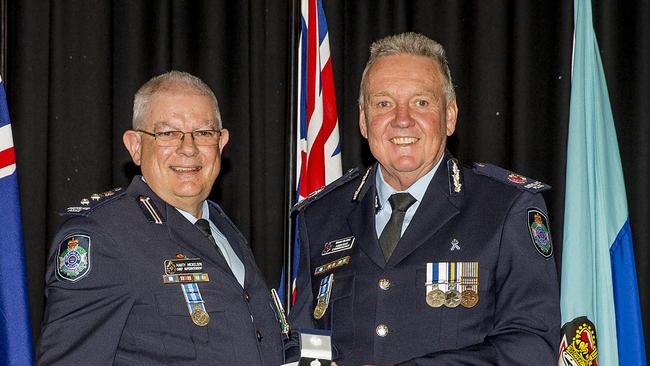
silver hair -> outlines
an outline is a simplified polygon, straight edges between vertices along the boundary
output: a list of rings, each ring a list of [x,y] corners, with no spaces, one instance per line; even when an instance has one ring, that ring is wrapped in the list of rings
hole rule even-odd
[[[362,75],[360,86],[359,105],[363,108],[365,95],[364,91],[365,87],[367,73],[372,66],[379,58],[394,55],[411,55],[428,57],[434,60],[439,66],[444,77],[443,88],[447,102],[457,99],[456,98],[450,70],[443,46],[437,42],[421,34],[412,32],[408,32],[385,37],[374,42],[370,47],[370,56]]]
[[[215,110],[215,115],[217,119],[217,128],[222,129],[222,123],[217,98],[209,86],[199,78],[186,72],[173,70],[166,73],[153,77],[143,85],[136,93],[134,97],[133,110],[132,128],[137,129],[142,128],[143,121],[145,117],[147,106],[152,96],[161,92],[189,90],[195,92],[200,95],[206,96],[212,100]]]

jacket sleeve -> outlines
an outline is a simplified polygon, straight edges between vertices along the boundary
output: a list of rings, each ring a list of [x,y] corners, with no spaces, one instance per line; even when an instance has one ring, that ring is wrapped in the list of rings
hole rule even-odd
[[[534,236],[529,229],[532,221],[528,217],[537,212],[546,213],[546,206],[541,195],[522,192],[514,201],[504,220],[499,253],[495,276],[495,294],[496,304],[493,316],[493,327],[482,343],[460,349],[436,352],[401,363],[400,365],[525,365],[548,365],[557,364],[557,348],[559,344],[560,325],[559,292],[555,262],[552,254],[534,244]]]
[[[45,282],[46,304],[39,350],[39,364],[44,365],[56,364],[71,365],[91,364],[100,365],[112,364],[123,329],[133,304],[133,300],[129,295],[129,281],[138,280],[131,277],[124,258],[129,255],[127,247],[114,242],[92,219],[85,217],[75,217],[65,223],[56,236],[50,249]],[[67,259],[63,254],[68,241],[75,236],[84,240],[84,250],[87,254],[85,272],[69,275],[69,270],[58,268],[59,262]]]

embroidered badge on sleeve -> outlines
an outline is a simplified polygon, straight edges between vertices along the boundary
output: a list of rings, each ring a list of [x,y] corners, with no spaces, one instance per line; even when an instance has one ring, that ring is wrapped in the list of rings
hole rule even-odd
[[[90,254],[91,246],[91,240],[88,235],[74,234],[67,237],[60,242],[57,255],[57,263],[56,272],[59,278],[68,281],[74,282],[79,280],[89,273],[91,266]]]

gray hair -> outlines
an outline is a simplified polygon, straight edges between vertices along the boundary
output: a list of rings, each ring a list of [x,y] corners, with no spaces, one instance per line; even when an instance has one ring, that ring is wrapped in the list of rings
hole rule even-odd
[[[141,128],[148,104],[152,96],[158,93],[183,90],[189,90],[195,92],[200,95],[206,96],[212,100],[215,110],[215,115],[217,119],[217,126],[220,130],[222,125],[218,102],[215,95],[209,86],[199,78],[186,72],[173,70],[166,73],[153,77],[143,85],[136,93],[134,97],[133,110],[132,128],[135,129]]]
[[[428,57],[435,61],[440,68],[441,72],[444,77],[443,88],[447,102],[457,99],[456,98],[450,70],[443,46],[437,42],[421,34],[412,32],[408,32],[385,37],[374,42],[370,47],[370,56],[363,72],[360,86],[359,105],[363,108],[365,95],[364,91],[365,87],[367,73],[372,66],[379,58],[394,55],[404,55],[402,54]]]

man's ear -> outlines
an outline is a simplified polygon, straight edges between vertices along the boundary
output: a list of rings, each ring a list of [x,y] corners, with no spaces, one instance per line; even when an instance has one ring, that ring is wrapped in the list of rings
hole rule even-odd
[[[227,129],[223,128],[222,127],[219,141],[219,149],[220,154],[223,153],[223,149],[228,142],[229,140],[229,132]]]
[[[141,162],[141,158],[142,138],[141,134],[135,131],[131,130],[127,130],[123,135],[123,142],[126,148],[131,156],[132,160],[136,165],[140,166]]]
[[[454,133],[456,125],[458,113],[458,109],[457,105],[456,100],[453,100],[449,102],[448,101],[445,114],[446,122],[446,130],[447,136],[451,136]]]
[[[366,115],[363,107],[359,106],[359,124],[360,132],[364,138],[368,139],[367,126],[366,119]]]

